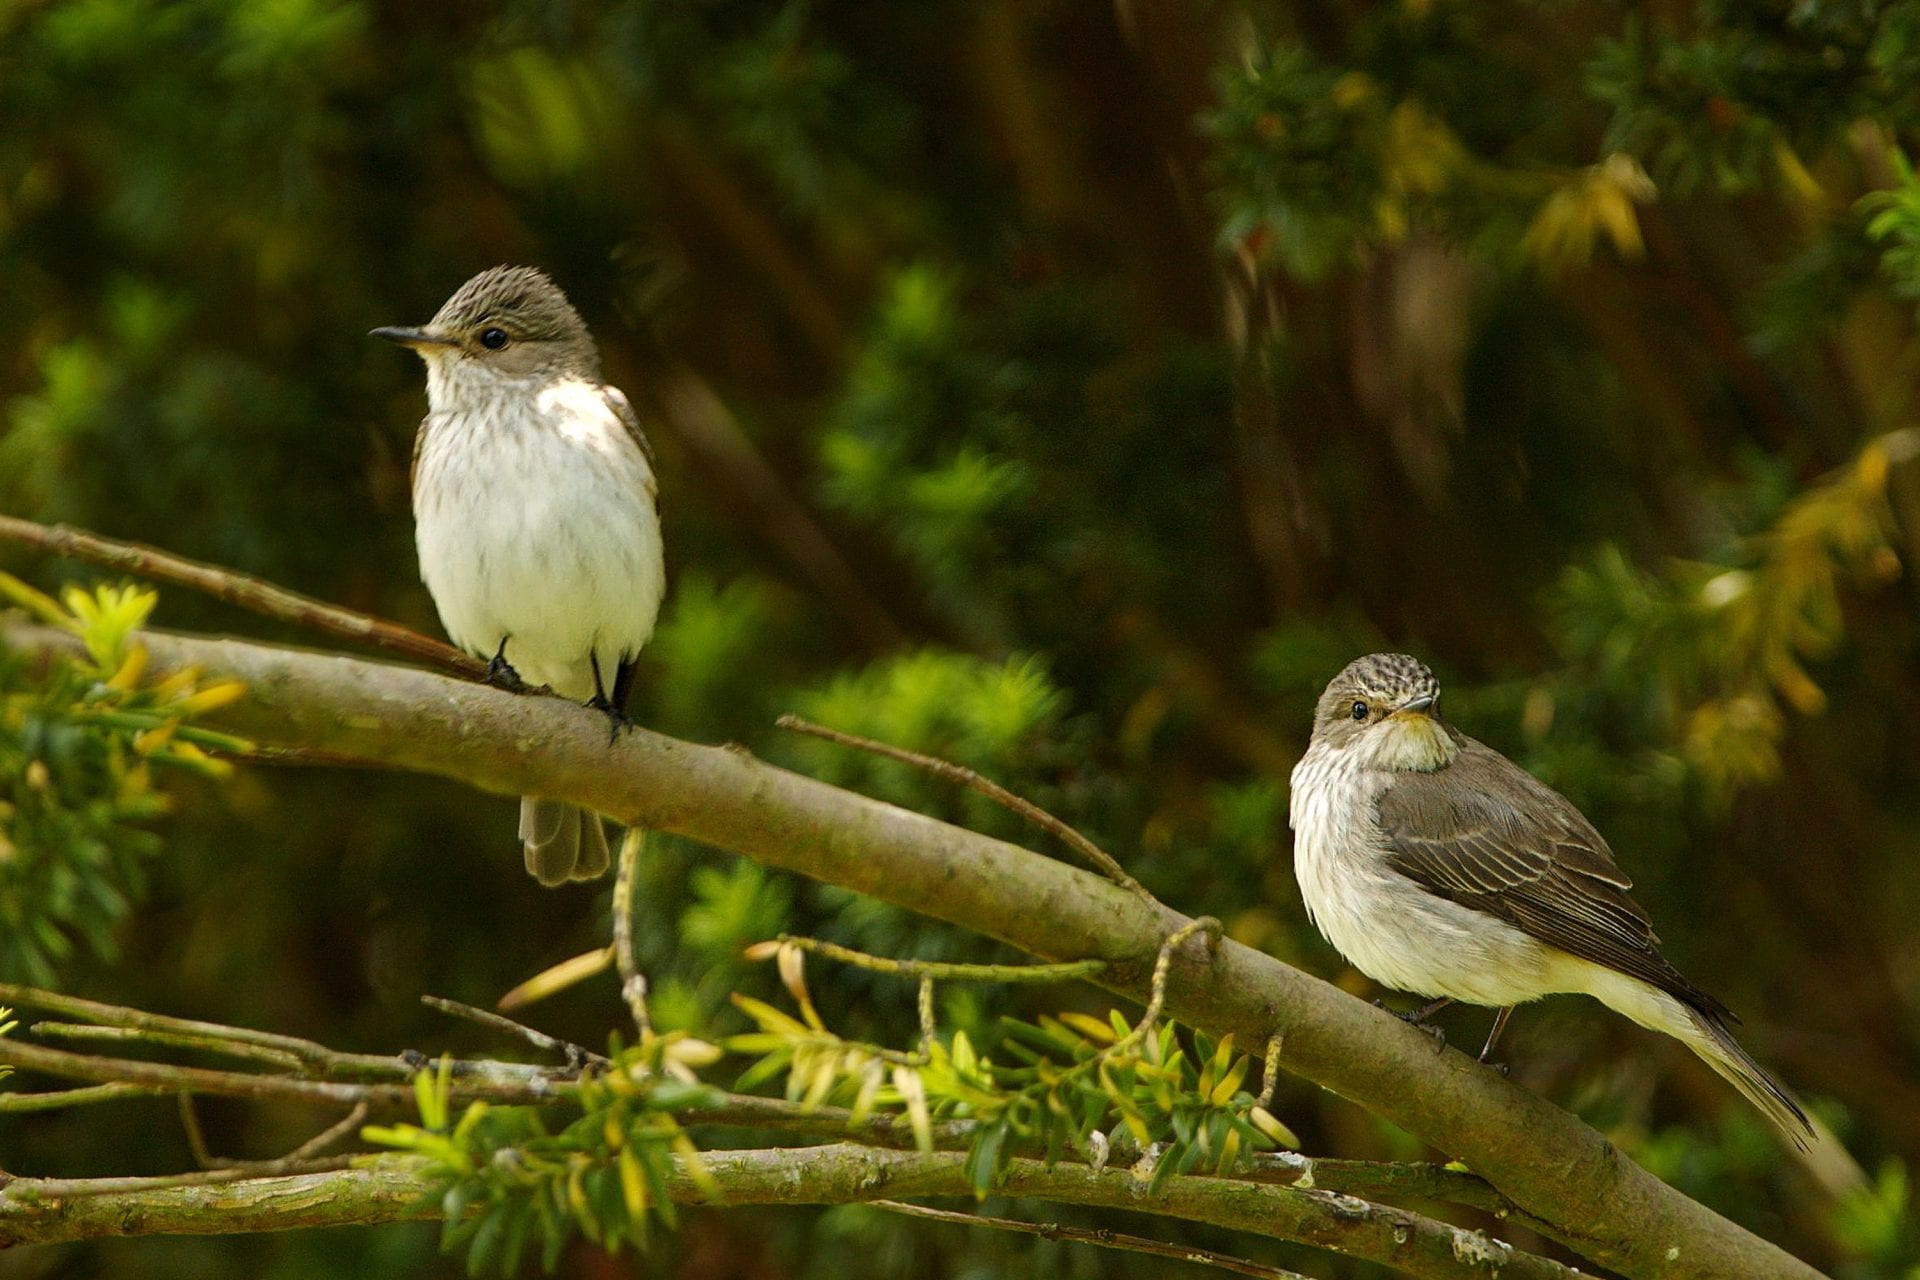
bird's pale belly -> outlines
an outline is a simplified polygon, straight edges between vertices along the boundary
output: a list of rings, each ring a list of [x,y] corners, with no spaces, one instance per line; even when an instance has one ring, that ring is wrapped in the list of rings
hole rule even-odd
[[[1347,960],[1372,979],[1396,990],[1490,1006],[1522,1003],[1556,991],[1571,990],[1560,971],[1570,958],[1499,920],[1433,895],[1386,866],[1383,853],[1362,843],[1346,818],[1352,806],[1335,804],[1321,766],[1311,751],[1294,773],[1292,803],[1296,872],[1305,905],[1315,925]]]
[[[583,459],[566,441],[525,437],[424,448],[415,488],[439,494],[438,501],[417,503],[416,532],[422,575],[454,644],[488,658],[506,641],[505,656],[524,680],[582,700],[594,692],[591,654],[609,685],[620,660],[638,652],[652,633],[665,583],[658,518],[643,486],[645,461],[634,450],[635,474],[621,475],[601,458]],[[474,459],[475,444],[484,452],[501,451],[506,457]]]

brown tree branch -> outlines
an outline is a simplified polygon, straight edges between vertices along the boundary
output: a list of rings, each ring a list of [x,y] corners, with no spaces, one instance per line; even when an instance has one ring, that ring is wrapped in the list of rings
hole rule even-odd
[[[1410,1199],[1461,1204],[1546,1230],[1474,1175],[1429,1164],[1389,1164],[1356,1160],[1312,1159],[1290,1151],[1258,1156],[1239,1176],[1247,1181],[1313,1187],[1368,1199]],[[685,1124],[767,1129],[833,1140],[855,1138],[867,1144],[903,1150],[915,1148],[916,1138],[908,1118],[877,1111],[855,1122],[849,1110],[749,1095],[717,1093],[708,1100],[690,1103],[672,1113]],[[525,1080],[523,1097],[495,1093],[493,1100],[535,1104],[563,1097],[577,1068],[575,1059],[604,1069],[607,1058],[492,1012],[435,996],[422,996],[425,1004],[569,1058],[565,1068],[542,1068],[495,1062],[452,1061],[450,1077],[520,1075]],[[209,1078],[176,1071],[168,1063],[151,1064],[145,1084],[116,1083],[34,1093],[0,1092],[0,1113],[49,1110],[129,1097],[177,1096],[200,1151],[189,1099]],[[257,1162],[219,1162],[225,1180],[250,1174],[309,1172],[320,1152],[349,1135],[365,1118],[368,1096],[361,1085],[361,1099],[348,1116],[268,1168]],[[115,1025],[180,1025],[183,1020],[22,987],[9,987],[18,1002],[88,1010]],[[67,1055],[37,1060],[40,1071],[89,1078],[115,1073],[117,1059]],[[340,1054],[314,1042],[296,1040],[314,1067],[366,1075],[365,1055]],[[975,1135],[974,1122],[959,1120],[933,1123],[928,1135],[938,1151],[967,1151]],[[193,1023],[205,1044],[194,1046],[220,1053],[222,1044],[272,1035],[212,1023]],[[152,1189],[164,1184],[152,1178],[78,1180],[93,1192]],[[1053,980],[1088,976],[1087,964],[1043,967],[1040,971]],[[412,1069],[410,1059],[398,1056],[373,1058],[395,1076]],[[222,1074],[217,1083],[261,1097],[251,1075],[234,1084]],[[1004,980],[1033,973],[1000,966],[979,966]],[[1114,1137],[1126,1160],[1136,1158],[1123,1130]],[[185,1173],[163,1185],[187,1185],[208,1179]],[[1041,1143],[1016,1148],[1014,1154],[1042,1155]],[[214,1160],[201,1158],[202,1168],[215,1168]],[[0,1038],[0,1056],[11,1042]],[[457,1088],[449,1096],[465,1101]]]
[[[1576,1271],[1487,1237],[1416,1214],[1327,1191],[1262,1185],[1226,1178],[1174,1174],[1151,1196],[1132,1171],[1014,1158],[1001,1189],[1006,1195],[1167,1216],[1307,1244],[1392,1266],[1431,1280],[1575,1280]],[[77,1179],[54,1183],[19,1177],[0,1192],[0,1246],[137,1234],[214,1234],[435,1219],[441,1212],[430,1167],[414,1156],[365,1157],[355,1168],[256,1178],[222,1178],[211,1172],[140,1190],[117,1178],[104,1190]],[[798,1149],[783,1148],[702,1152],[700,1160],[728,1205],[857,1203],[906,1197],[972,1197],[962,1152],[884,1151],[848,1142]],[[707,1201],[681,1165],[669,1179],[669,1193],[678,1204]]]
[[[216,724],[268,744],[310,746],[455,779],[504,796],[533,793],[574,801],[629,822],[686,836],[969,928],[1049,959],[1101,958],[1110,965],[1093,982],[1143,1000],[1160,943],[1189,921],[1093,875],[1023,849],[766,765],[741,750],[694,745],[638,729],[609,744],[599,716],[558,700],[523,697],[391,665],[247,643],[148,633],[153,669],[161,675],[190,665],[247,683],[249,696],[220,714]],[[1227,941],[1215,948],[1184,947],[1172,963],[1166,1011],[1185,1022],[1263,1045],[1280,1033],[1284,1068],[1355,1101],[1463,1161],[1523,1210],[1553,1225],[1585,1255],[1632,1278],[1724,1277],[1728,1280],[1816,1277],[1816,1271],[1660,1182],[1571,1115],[1458,1053],[1434,1054],[1431,1040],[1364,1002],[1249,948]],[[72,652],[72,636],[15,622],[0,632],[18,650]]]
[[[351,1104],[357,1107],[411,1108],[414,1091],[404,1082],[426,1061],[422,1055],[375,1056],[338,1053],[307,1041],[313,1063],[306,1076],[212,1070],[169,1063],[79,1054],[43,1047],[11,1037],[0,1037],[0,1063],[58,1078],[114,1082],[67,1090],[0,1093],[0,1113],[51,1110],[121,1098],[201,1094],[294,1104]],[[685,1124],[773,1130],[829,1139],[855,1138],[872,1145],[908,1150],[917,1139],[906,1117],[874,1112],[856,1122],[848,1109],[830,1106],[808,1106],[780,1099],[714,1091],[673,1111]],[[542,1067],[489,1060],[452,1060],[449,1099],[456,1105],[479,1100],[512,1105],[536,1105],[568,1098],[578,1086],[575,1050],[591,1065],[605,1067],[608,1059],[490,1013],[436,997],[425,997],[429,1005],[469,1017],[545,1049],[560,1048],[570,1056],[566,1066]],[[932,1142],[943,1150],[964,1150],[974,1137],[971,1121],[944,1121],[930,1127]],[[93,1002],[88,1003],[114,1021],[173,1023],[181,1020]],[[206,1043],[193,1046],[216,1053],[218,1040],[265,1034],[201,1022]],[[66,1002],[70,999],[28,988],[9,988],[22,1004]],[[366,1082],[367,1076],[384,1074],[388,1082]]]
[[[646,829],[631,825],[623,835],[619,851],[613,899],[613,948],[618,972],[621,977],[621,992],[637,1031],[644,1042],[652,1033],[651,1016],[647,1001],[648,987],[644,973],[639,969],[633,934],[632,916],[638,875],[637,863],[644,849]]]
[[[778,718],[779,727],[906,763],[953,782],[976,792],[1060,840],[1080,854],[1087,863],[1150,904],[1157,900],[1107,852],[1061,819],[972,769],[956,763],[824,726],[789,713]]]
[[[482,679],[487,664],[449,645],[395,623],[306,596],[243,573],[182,557],[142,544],[118,541],[64,525],[49,526],[13,516],[0,515],[0,539],[15,541],[60,557],[83,561],[156,581],[185,587],[285,623],[407,658],[453,674]]]
[[[320,1156],[326,1148],[349,1137],[366,1118],[368,1097],[396,1101],[388,1087],[347,1085],[364,1099],[344,1118],[281,1159],[253,1162],[217,1161],[202,1155],[200,1171],[173,1175],[79,1179],[29,1178],[12,1180],[0,1196],[0,1244],[9,1240],[9,1202],[42,1204],[97,1197],[139,1205],[162,1193],[243,1183],[260,1186],[285,1175],[306,1175],[346,1170],[349,1158]],[[1229,1183],[1294,1185],[1311,1181],[1335,1215],[1350,1220],[1385,1215],[1391,1238],[1402,1244],[1401,1234],[1448,1232],[1488,1256],[1510,1257],[1497,1243],[1353,1198],[1351,1190],[1363,1186],[1387,1192],[1495,1206],[1495,1197],[1475,1178],[1429,1167],[1371,1166],[1358,1162],[1294,1160],[1281,1165],[1267,1161],[1240,1179],[1211,1180],[1220,1196],[1230,1196]],[[821,1134],[848,1129],[844,1112],[834,1108],[807,1109],[773,1099],[738,1098],[718,1107],[690,1108],[684,1115],[693,1123],[753,1124],[760,1119]],[[262,1092],[226,1079],[235,1073],[198,1073],[164,1064],[134,1064],[187,1087],[250,1096],[317,1102],[310,1091]],[[57,1211],[27,1230],[34,1240],[73,1239],[72,1215]],[[934,1130],[935,1141],[946,1154],[965,1152],[971,1126],[945,1123]],[[67,1062],[37,1061],[39,1067],[92,1073],[112,1068],[105,1060],[74,1061],[79,1055],[63,1055]],[[903,1125],[863,1135],[909,1149],[913,1138]],[[1173,1215],[1213,1221],[1232,1210],[1223,1205]],[[1322,1243],[1350,1252],[1360,1251],[1353,1240],[1334,1245],[1316,1216],[1309,1216]],[[552,1092],[528,1089],[525,1103],[552,1099]],[[811,1165],[816,1148],[789,1153]],[[1158,1211],[1158,1205],[1137,1199],[1133,1207]],[[341,1221],[386,1221],[378,1215]],[[287,1221],[283,1227],[312,1225],[303,1221]],[[1416,1265],[1413,1274],[1437,1274]],[[155,1084],[152,1092],[167,1092],[165,1084]],[[246,1189],[236,1189],[236,1197],[249,1198]],[[202,1222],[199,1232],[219,1230]],[[947,1194],[934,1188],[917,1194]],[[194,1230],[184,1218],[180,1230]],[[1268,1230],[1284,1239],[1296,1236]],[[497,1092],[494,1100],[513,1100]],[[733,1153],[709,1154],[709,1160]]]
[[[561,1053],[567,1060],[570,1069],[590,1063],[604,1067],[610,1059],[573,1042],[561,1040],[497,1013],[443,997],[422,994],[421,1001],[429,1007],[523,1040],[537,1049]]]
[[[125,1099],[163,1096],[173,1091],[166,1086],[111,1083],[69,1089],[31,1092],[0,1092],[0,1114],[18,1114],[57,1110]]]

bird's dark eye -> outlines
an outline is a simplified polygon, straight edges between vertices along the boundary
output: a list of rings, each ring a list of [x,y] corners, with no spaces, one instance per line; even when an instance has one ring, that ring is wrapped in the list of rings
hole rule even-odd
[[[1369,710],[1367,703],[1363,701],[1355,701],[1352,705],[1350,716],[1356,721],[1364,721],[1368,718]]]
[[[509,336],[502,328],[492,327],[485,330],[480,334],[479,341],[485,347],[491,350],[498,350],[503,348],[509,343]]]

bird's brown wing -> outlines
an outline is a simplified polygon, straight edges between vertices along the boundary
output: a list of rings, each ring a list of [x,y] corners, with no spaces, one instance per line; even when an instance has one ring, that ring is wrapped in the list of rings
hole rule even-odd
[[[600,389],[606,403],[619,419],[630,436],[646,458],[650,469],[656,464],[650,442],[640,424],[627,396],[617,387],[604,383]],[[657,497],[657,481],[650,488],[650,497]]]
[[[1539,940],[1571,954],[1642,979],[1696,1007],[1730,1019],[1725,1007],[1688,981],[1659,954],[1657,938],[1643,910],[1627,895],[1632,881],[1618,868],[1604,839],[1570,802],[1488,747],[1468,738],[1450,766],[1432,773],[1400,772],[1377,803],[1377,816],[1387,844],[1389,866],[1431,892],[1504,921]]]

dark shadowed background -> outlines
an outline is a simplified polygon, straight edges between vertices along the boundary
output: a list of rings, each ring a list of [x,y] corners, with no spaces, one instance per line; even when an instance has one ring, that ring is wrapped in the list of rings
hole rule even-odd
[[[1920,1158],[1920,720],[1911,565],[1920,559],[1913,299],[1920,294],[1920,193],[1901,153],[1920,124],[1920,4],[1210,3],[1199,0],[441,5],[328,0],[0,3],[0,509],[166,546],[440,634],[413,562],[407,460],[425,396],[419,363],[365,331],[424,319],[472,272],[503,261],[544,266],[581,308],[657,447],[672,587],[631,709],[642,724],[702,741],[734,740],[807,772],[1032,844],[1011,819],[944,784],[773,729],[783,710],[970,763],[1089,831],[1171,904],[1370,997],[1306,922],[1290,868],[1285,781],[1324,681],[1360,651],[1407,649],[1441,673],[1449,717],[1566,790],[1608,835],[1678,966],[1740,1012],[1753,1051],[1799,1088],[1879,1180],[1880,1210],[1832,1211],[1794,1173],[1760,1118],[1683,1050],[1571,997],[1520,1012],[1507,1048],[1517,1079],[1578,1111],[1687,1192],[1846,1277],[1908,1277],[1920,1256],[1900,1162]],[[10,841],[0,862],[0,978],[370,1050],[515,1051],[419,1005],[423,991],[481,1003],[606,937],[606,885],[542,892],[521,871],[512,803],[420,777],[249,767],[225,784],[185,782],[131,878]],[[981,940],[688,843],[653,839],[644,951],[663,1025],[740,1030],[727,993],[778,989],[740,948],[787,929],[899,956],[993,958]],[[1166,1263],[844,1209],[695,1212],[639,1265],[576,1243],[561,1274],[781,1278],[1167,1275]],[[125,1241],[0,1257],[0,1277],[459,1275],[427,1226],[230,1239]],[[142,1173],[191,1167],[174,1107],[158,1100],[0,1120],[0,1165],[17,1174]],[[1418,1144],[1317,1089],[1291,1085],[1275,1107],[1315,1153],[1412,1158]],[[846,1034],[911,1038],[912,989],[869,973],[817,970],[814,995]],[[209,1141],[225,1155],[279,1155],[328,1117],[208,1103]],[[999,1014],[1104,1007],[1086,990],[955,991],[941,1019],[990,1044]],[[1180,1224],[1014,1205],[1015,1213],[1170,1233],[1335,1277],[1378,1271]],[[607,975],[528,1015],[596,1046],[625,1015]],[[301,641],[252,617],[167,589],[157,623]],[[8,551],[0,563],[44,587],[93,572]],[[1442,1019],[1464,1045],[1489,1016],[1465,1010]]]

